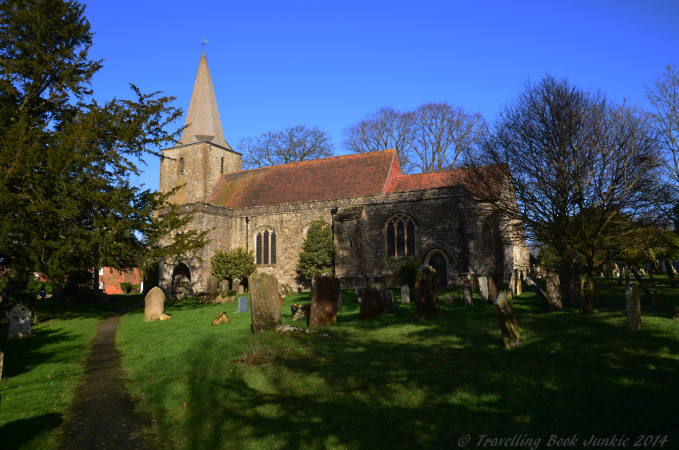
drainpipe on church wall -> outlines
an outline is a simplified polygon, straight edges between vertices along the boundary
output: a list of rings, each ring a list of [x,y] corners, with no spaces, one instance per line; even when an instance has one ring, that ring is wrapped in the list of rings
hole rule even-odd
[[[246,227],[246,239],[245,237],[246,243],[246,252],[249,251],[249,232],[248,228],[249,222],[249,217],[245,217]]]

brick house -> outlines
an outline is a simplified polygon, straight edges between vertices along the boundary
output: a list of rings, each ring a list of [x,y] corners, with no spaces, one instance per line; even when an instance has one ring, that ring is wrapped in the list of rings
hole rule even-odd
[[[165,193],[179,185],[184,185],[171,200],[197,212],[191,227],[200,230],[209,230],[209,242],[199,253],[200,258],[161,264],[158,283],[168,296],[180,280],[189,281],[196,292],[205,288],[210,272],[210,257],[216,251],[241,247],[254,250],[258,270],[274,274],[281,283],[302,286],[296,272],[298,257],[306,231],[312,220],[322,217],[332,225],[336,250],[335,271],[345,288],[362,286],[370,277],[383,279],[389,286],[396,286],[398,265],[406,258],[417,257],[438,270],[442,287],[452,283],[463,273],[483,274],[493,270],[507,281],[513,269],[528,267],[528,250],[524,239],[510,236],[500,220],[466,195],[473,187],[472,175],[464,170],[408,175],[401,174],[396,150],[341,156],[242,171],[242,155],[231,148],[224,138],[207,61],[202,54],[182,137],[175,146],[162,150],[160,174],[160,190]],[[498,195],[506,195],[501,179],[496,186]]]
[[[141,279],[138,268],[136,268],[126,271],[119,271],[110,267],[99,268],[98,278],[99,288],[106,294],[124,294],[119,284],[122,282],[128,282],[135,285],[141,285]]]

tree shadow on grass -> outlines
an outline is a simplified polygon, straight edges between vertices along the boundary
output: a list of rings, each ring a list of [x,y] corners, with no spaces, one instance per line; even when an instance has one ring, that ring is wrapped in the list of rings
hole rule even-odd
[[[24,419],[17,419],[3,424],[0,428],[0,441],[3,449],[18,449],[34,440],[40,434],[47,434],[61,425],[63,421],[62,415],[58,413],[50,413]]]

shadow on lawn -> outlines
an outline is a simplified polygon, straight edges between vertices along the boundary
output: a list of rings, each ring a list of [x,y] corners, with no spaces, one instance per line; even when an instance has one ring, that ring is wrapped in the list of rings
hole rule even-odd
[[[36,436],[43,433],[47,433],[59,427],[63,421],[62,415],[58,413],[50,413],[25,419],[17,419],[0,426],[0,441],[7,445],[12,445],[4,448],[20,448],[34,440]]]
[[[242,448],[257,442],[266,447],[289,448],[373,447],[388,448],[456,447],[460,437],[469,433],[474,446],[481,435],[504,438],[519,434],[542,439],[543,448],[551,433],[566,439],[576,434],[582,439],[594,434],[601,437],[668,434],[670,443],[678,440],[674,411],[679,399],[676,377],[679,366],[677,359],[658,357],[658,351],[679,352],[672,335],[649,325],[633,336],[601,317],[581,317],[572,311],[550,314],[543,312],[531,293],[516,299],[519,324],[523,329],[524,345],[510,352],[502,349],[497,318],[489,304],[465,308],[454,305],[443,306],[444,314],[415,325],[407,322],[414,305],[398,305],[394,316],[356,322],[357,306],[349,301],[337,320],[359,329],[372,330],[403,326],[415,328],[403,340],[367,342],[351,330],[331,327],[332,339],[306,339],[312,359],[281,358],[265,366],[207,366],[195,350],[178,356],[189,370],[190,391],[183,423],[188,448]],[[236,379],[225,377],[225,371],[235,367],[241,373]],[[301,389],[295,382],[300,379],[308,380],[309,390]],[[214,342],[205,338],[198,347],[209,348]],[[154,399],[153,404],[164,404],[163,399]],[[163,420],[172,420],[167,411]]]

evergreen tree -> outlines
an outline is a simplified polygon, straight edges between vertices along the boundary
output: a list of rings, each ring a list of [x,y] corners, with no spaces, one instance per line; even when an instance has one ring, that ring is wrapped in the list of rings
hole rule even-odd
[[[334,273],[334,259],[336,251],[331,227],[322,217],[311,222],[300,253],[300,258],[297,268],[300,275],[303,280],[311,280],[314,275],[320,275],[323,273]]]
[[[241,247],[238,247],[226,252],[219,250],[211,257],[211,273],[220,280],[231,280],[238,279],[242,281],[246,279],[256,271],[256,267],[254,258],[254,254],[253,250],[247,251]]]
[[[130,177],[141,174],[137,164],[150,155],[158,155],[157,148],[173,143],[178,133],[167,133],[165,128],[181,117],[182,111],[169,105],[175,98],[143,93],[131,84],[134,100],[113,100],[100,104],[92,98],[91,79],[102,67],[102,62],[88,59],[93,33],[84,14],[85,7],[72,0],[7,0],[0,2],[0,158],[0,264],[11,268],[15,280],[28,280],[33,272],[39,272],[50,280],[63,281],[67,273],[86,268],[109,266],[121,269],[137,266],[146,261],[189,254],[205,243],[205,233],[190,232],[170,234],[191,222],[191,215],[180,214],[175,207],[166,203],[168,196],[141,189],[130,184]],[[164,214],[153,217],[163,207]]]

